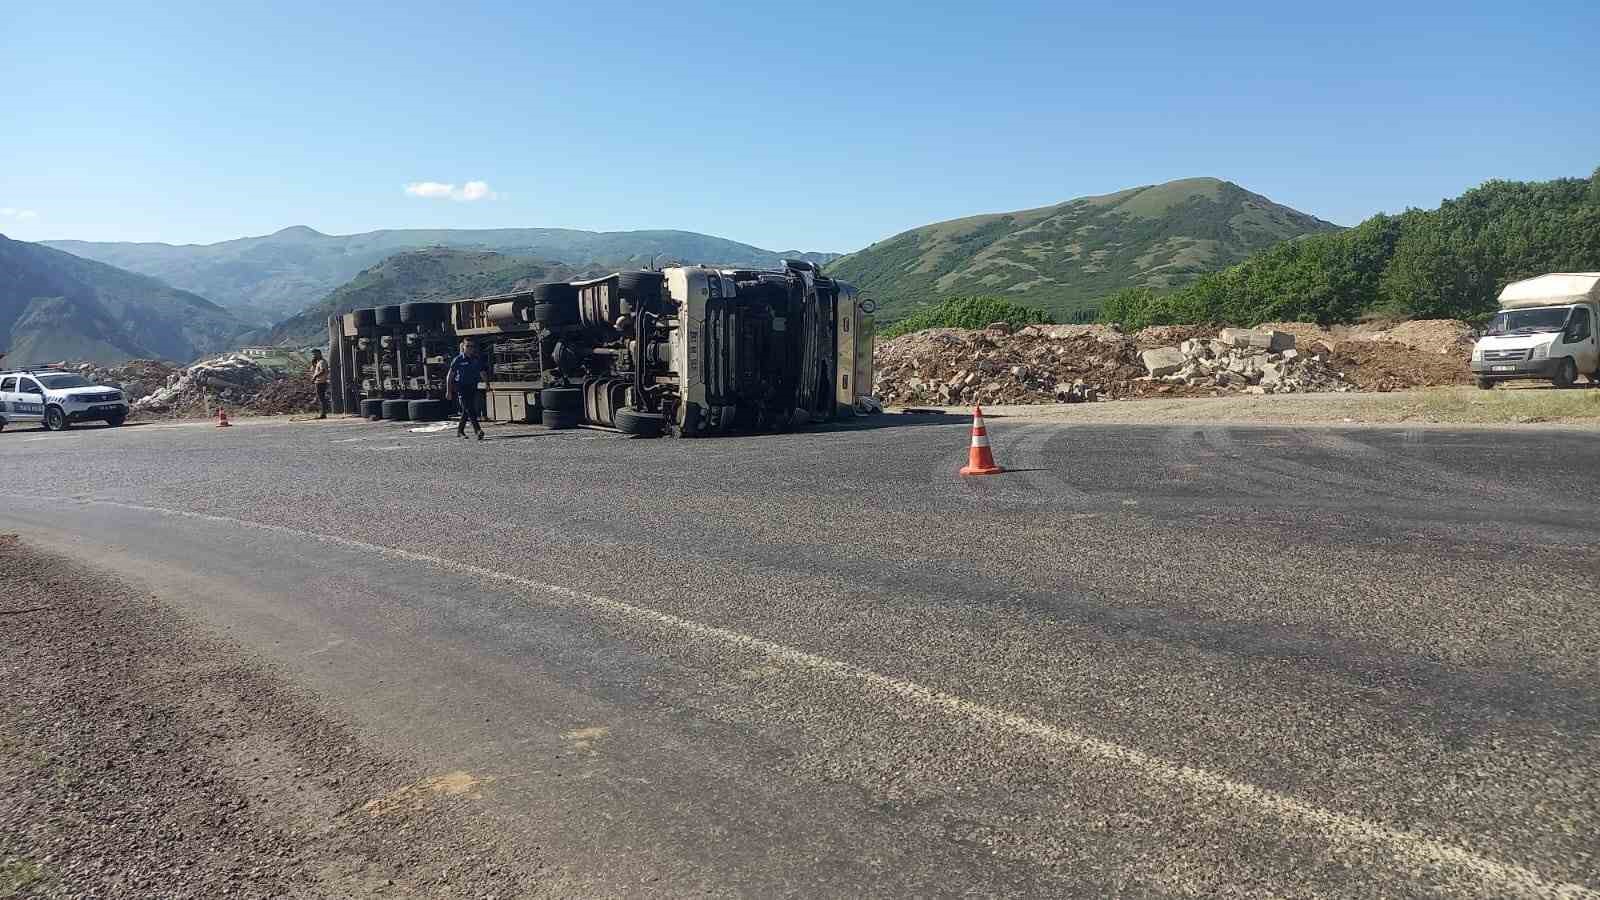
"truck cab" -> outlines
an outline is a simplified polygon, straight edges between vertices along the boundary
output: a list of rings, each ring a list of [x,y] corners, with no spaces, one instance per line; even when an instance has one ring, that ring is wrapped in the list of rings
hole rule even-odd
[[[1592,383],[1600,383],[1600,273],[1554,273],[1508,284],[1499,297],[1499,310],[1472,351],[1471,370],[1480,388],[1488,389],[1505,380],[1520,379],[1548,380],[1558,387],[1570,387],[1581,373]]]

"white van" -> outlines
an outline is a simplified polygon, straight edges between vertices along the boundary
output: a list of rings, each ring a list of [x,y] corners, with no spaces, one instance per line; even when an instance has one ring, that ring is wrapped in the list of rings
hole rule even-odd
[[[118,388],[98,385],[77,374],[53,368],[34,368],[0,373],[0,430],[10,424],[37,422],[50,430],[64,430],[72,424],[87,421],[101,421],[113,427],[122,425],[130,409],[124,394]]]
[[[1600,381],[1600,273],[1554,273],[1508,284],[1499,296],[1499,309],[1484,336],[1474,346],[1470,366],[1479,388],[1489,389],[1505,379],[1547,379],[1558,387],[1570,387],[1581,373],[1592,384]]]

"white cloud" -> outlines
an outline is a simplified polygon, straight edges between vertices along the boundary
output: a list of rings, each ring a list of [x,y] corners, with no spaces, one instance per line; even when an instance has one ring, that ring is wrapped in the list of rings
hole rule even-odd
[[[458,188],[456,184],[427,181],[410,183],[404,186],[404,192],[411,196],[430,199],[450,199],[463,202],[495,199],[496,195],[486,181],[477,180],[468,182]]]
[[[0,218],[10,219],[18,221],[26,221],[35,219],[39,216],[36,211],[29,209],[23,209],[11,207],[0,207]]]

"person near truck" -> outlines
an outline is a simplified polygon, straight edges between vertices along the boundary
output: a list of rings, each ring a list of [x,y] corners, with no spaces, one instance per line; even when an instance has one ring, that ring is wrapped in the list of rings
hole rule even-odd
[[[466,438],[466,425],[470,422],[478,440],[484,440],[484,433],[479,423],[478,406],[478,387],[483,375],[484,365],[476,344],[470,340],[463,339],[460,345],[460,354],[451,361],[446,378],[446,397],[457,401],[460,411],[460,422],[458,426],[458,437]]]
[[[326,419],[330,411],[329,380],[329,367],[320,350],[312,349],[310,375],[315,387],[319,409],[318,419]]]

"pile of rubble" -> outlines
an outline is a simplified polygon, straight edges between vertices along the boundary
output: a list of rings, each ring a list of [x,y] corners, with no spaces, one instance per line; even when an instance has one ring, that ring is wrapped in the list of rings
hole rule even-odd
[[[145,397],[166,386],[173,374],[179,370],[179,366],[160,360],[136,359],[119,366],[104,366],[93,363],[60,363],[58,367],[78,374],[97,385],[115,386],[120,389],[131,403]]]
[[[212,415],[219,405],[229,409],[260,414],[279,414],[310,411],[316,408],[315,388],[303,373],[286,373],[242,354],[225,354],[170,372],[163,386],[134,401],[132,405],[136,412],[182,417]]]
[[[1257,394],[1316,392],[1347,392],[1357,389],[1319,353],[1310,353],[1297,349],[1295,334],[1274,330],[1223,329],[1216,339],[1191,338],[1178,345],[1147,350],[1140,355],[1150,377],[1168,383],[1193,387],[1214,388]]]
[[[999,324],[981,330],[931,329],[884,341],[877,347],[874,395],[889,405],[1049,404],[1161,396],[1200,397],[1240,393],[1262,394],[1391,390],[1467,382],[1470,329],[1460,322],[1439,320],[1368,330],[1323,328],[1298,322],[1284,328],[1216,329],[1203,326],[1160,326],[1129,334],[1107,325],[1031,325],[1015,330]]]
[[[1035,404],[1109,399],[1138,393],[1134,380],[1143,375],[1134,343],[1123,333],[1105,326],[1031,325],[1014,331],[999,325],[980,330],[941,328],[907,334],[879,344],[876,352],[874,394],[883,403],[902,405]]]

